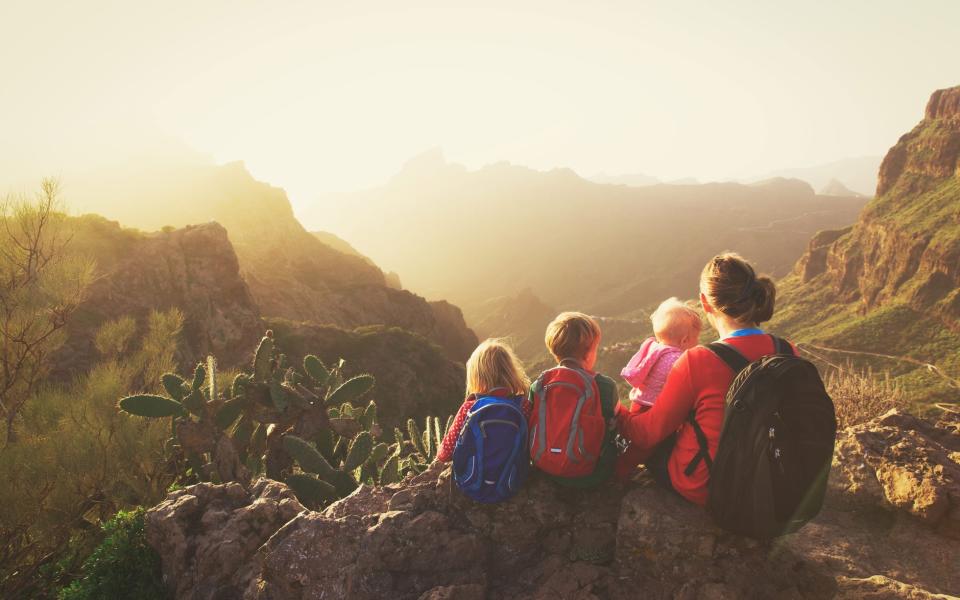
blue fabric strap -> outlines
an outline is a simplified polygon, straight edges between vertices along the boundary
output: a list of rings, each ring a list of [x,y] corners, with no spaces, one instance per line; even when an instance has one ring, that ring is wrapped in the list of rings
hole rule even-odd
[[[760,335],[764,334],[764,330],[757,328],[745,328],[747,329],[742,329],[729,333],[724,339],[728,338],[741,337],[752,335]]]

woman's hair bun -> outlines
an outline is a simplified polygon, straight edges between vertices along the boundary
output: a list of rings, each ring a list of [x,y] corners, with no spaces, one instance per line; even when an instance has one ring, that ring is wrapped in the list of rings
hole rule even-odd
[[[706,265],[701,275],[700,288],[711,305],[731,318],[748,323],[762,323],[771,319],[775,308],[776,287],[772,279],[765,275],[757,275],[751,264],[735,253],[725,253],[716,256]]]

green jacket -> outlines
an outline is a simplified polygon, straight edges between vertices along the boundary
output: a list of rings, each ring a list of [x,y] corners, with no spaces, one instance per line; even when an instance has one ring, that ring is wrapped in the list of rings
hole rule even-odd
[[[616,431],[608,428],[604,438],[602,449],[594,472],[588,475],[570,478],[561,477],[549,474],[543,473],[544,477],[566,487],[583,488],[595,487],[609,479],[613,472],[618,453],[616,443]],[[616,383],[611,378],[598,373],[595,378],[599,391],[602,413],[608,423],[615,417],[615,408],[618,401],[618,393]],[[532,406],[534,400],[532,391],[529,397]]]

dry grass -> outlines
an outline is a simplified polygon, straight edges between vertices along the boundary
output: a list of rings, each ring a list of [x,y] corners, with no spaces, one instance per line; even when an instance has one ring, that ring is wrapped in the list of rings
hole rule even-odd
[[[892,408],[903,406],[905,402],[903,391],[892,379],[888,372],[879,377],[870,370],[859,372],[851,368],[831,369],[825,378],[826,388],[834,402],[838,424],[838,428],[842,429],[868,421],[885,413]]]

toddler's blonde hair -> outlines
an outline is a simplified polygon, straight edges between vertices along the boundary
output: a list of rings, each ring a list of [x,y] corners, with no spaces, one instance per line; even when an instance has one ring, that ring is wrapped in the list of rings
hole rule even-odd
[[[510,346],[500,339],[487,339],[477,346],[466,363],[466,389],[468,394],[477,394],[486,393],[498,388],[504,388],[514,395],[526,395],[530,384],[529,379],[525,373],[522,363]]]
[[[661,338],[671,343],[678,343],[683,338],[685,333],[695,328],[699,331],[702,327],[702,320],[697,310],[675,297],[671,297],[661,303],[651,315],[651,320],[654,332],[658,338]]]
[[[580,360],[585,359],[591,349],[601,337],[601,331],[599,326],[593,318],[581,312],[564,312],[559,315],[548,325],[545,336],[545,343],[548,349],[557,361],[569,358]]]

